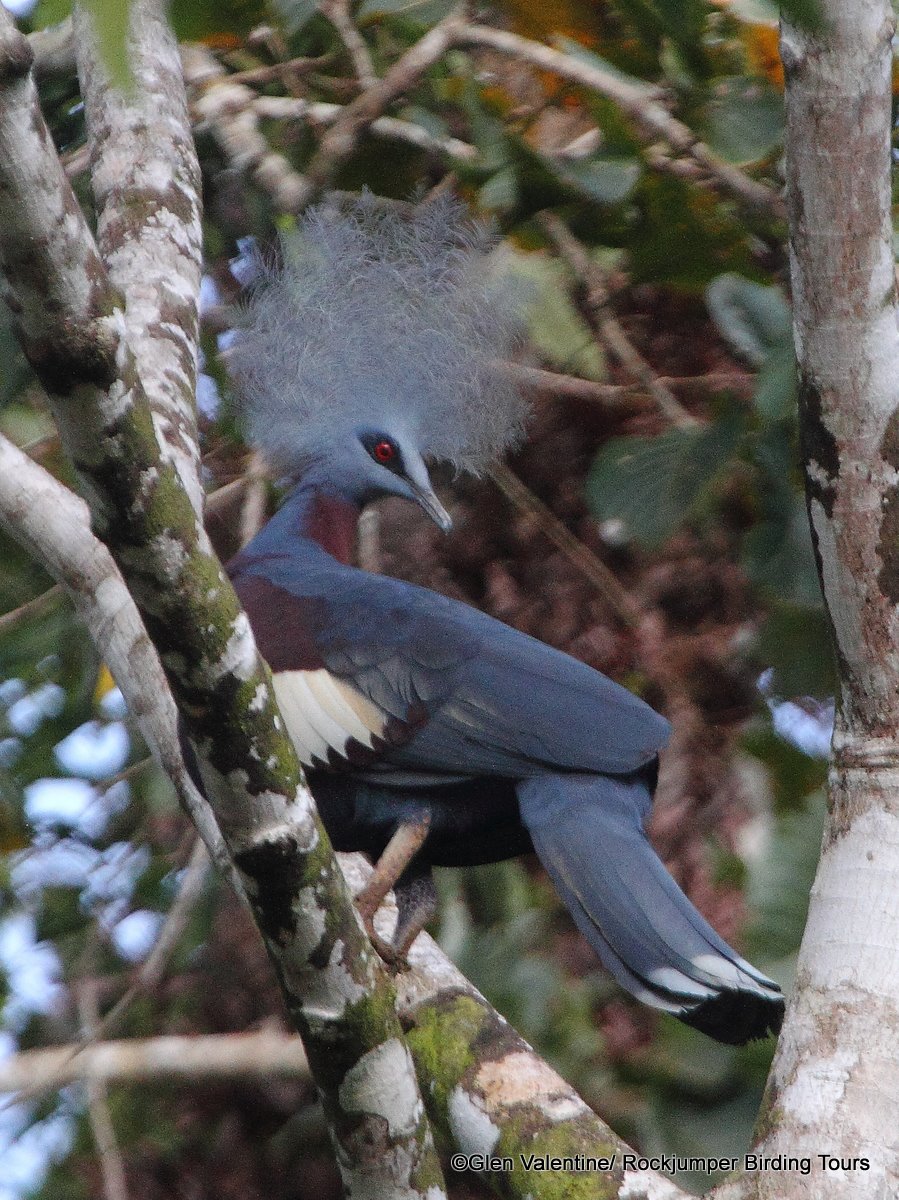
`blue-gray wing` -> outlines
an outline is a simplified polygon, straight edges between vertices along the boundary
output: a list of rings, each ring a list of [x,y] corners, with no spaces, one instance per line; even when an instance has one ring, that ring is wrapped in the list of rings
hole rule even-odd
[[[581,662],[530,637],[469,606],[404,582],[343,567],[297,574],[288,560],[265,560],[266,583],[290,593],[304,610],[302,624],[311,643],[304,656],[359,692],[408,735],[396,739],[366,771],[392,773],[401,781],[404,768],[413,773],[502,775],[521,778],[549,771],[627,773],[650,761],[667,741],[669,724],[633,694]]]

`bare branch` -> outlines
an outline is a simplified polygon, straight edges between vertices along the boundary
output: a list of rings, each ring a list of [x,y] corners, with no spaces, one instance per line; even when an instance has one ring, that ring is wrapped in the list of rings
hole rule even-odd
[[[390,103],[415,85],[426,71],[439,60],[457,38],[463,21],[460,12],[453,12],[432,28],[394,63],[385,76],[363,92],[344,109],[340,117],[324,136],[317,152],[307,167],[306,176],[307,189],[301,200],[302,207],[314,201],[325,187],[331,184],[340,168],[352,154],[365,130],[384,112]]]
[[[613,384],[584,379],[522,364],[509,363],[504,366],[529,389],[545,392],[562,398],[600,404],[624,415],[640,410],[653,401],[649,392],[640,383],[624,384]],[[723,392],[732,392],[745,396],[753,389],[754,377],[746,372],[711,372],[705,375],[689,376],[657,376],[658,383],[670,391],[682,391],[689,395],[708,396]]]
[[[0,189],[0,265],[5,273],[3,296],[10,308],[25,352],[35,369],[58,390],[70,391],[80,385],[109,387],[115,377],[120,332],[112,315],[117,299],[106,275],[84,215],[66,179],[40,110],[30,69],[34,54],[7,11],[0,9],[0,180],[7,185]],[[55,317],[51,331],[48,313]]]
[[[612,310],[607,289],[599,267],[589,257],[585,249],[556,214],[544,211],[540,216],[540,223],[574,273],[581,291],[582,307],[591,326],[601,344],[648,392],[667,421],[680,428],[694,427],[699,424],[655,373],[651,366],[632,343]]]
[[[358,80],[363,88],[368,88],[376,83],[377,75],[367,45],[353,21],[349,0],[320,0],[319,9],[332,24],[338,33],[351,58]]]
[[[373,135],[387,139],[405,142],[440,157],[472,162],[478,158],[478,150],[472,145],[454,137],[441,137],[410,121],[381,116],[372,120],[368,128]],[[272,119],[305,121],[314,126],[326,128],[342,121],[346,108],[336,104],[307,101],[301,97],[251,97],[250,104],[259,117]]]
[[[27,623],[33,620],[38,620],[53,607],[56,601],[62,594],[62,588],[56,584],[31,600],[21,605],[17,608],[0,616],[0,635],[5,634],[19,625]]]
[[[94,1024],[91,1040],[95,1041],[108,1035],[117,1025],[139,995],[153,990],[162,978],[169,960],[181,939],[194,908],[201,895],[206,879],[209,862],[203,841],[198,838],[195,842],[176,897],[168,912],[150,953],[137,970],[134,980],[125,993],[103,1017]]]
[[[101,1168],[105,1200],[129,1200],[123,1162],[108,1107],[105,1084],[94,1077],[86,1077],[85,1082],[88,1116]],[[97,1014],[97,998],[95,988],[88,982],[82,981],[77,988],[77,999],[84,1037],[89,1040],[93,1039]]]
[[[658,1174],[626,1168],[623,1155],[634,1153],[580,1100],[575,1091],[528,1046],[444,955],[429,936],[421,934],[410,951],[409,966],[397,975],[397,1003],[432,1115],[445,1140],[465,1153],[508,1154],[519,1164],[510,1175],[485,1172],[485,1179],[504,1196],[549,1200],[558,1195],[559,1174],[522,1170],[518,1154],[599,1158],[615,1156],[615,1165],[606,1171],[580,1171],[575,1177],[596,1187],[583,1195],[638,1200],[685,1200],[685,1193]],[[25,1052],[0,1062],[0,1091],[48,1092],[87,1076],[108,1083],[172,1080],[189,1084],[216,1079],[309,1078],[309,1065],[299,1039],[268,1028],[254,1033],[141,1039]],[[340,855],[341,866],[356,894],[364,888],[373,868],[359,855]],[[378,930],[387,938],[397,913],[391,899],[375,917]]]
[[[634,84],[596,66],[581,61],[543,44],[509,32],[480,25],[463,23],[456,26],[453,39],[456,44],[485,47],[527,62],[600,93],[615,102],[634,122],[644,137],[651,142],[661,137],[676,154],[687,156],[709,175],[719,189],[749,209],[778,217],[784,215],[780,198],[768,187],[755,181],[738,168],[717,157],[688,127],[674,117],[662,106],[658,89]]]
[[[199,479],[194,400],[197,369],[198,302],[202,251],[199,169],[185,100],[177,45],[166,19],[163,0],[146,0],[130,6],[129,52],[132,70],[139,83],[127,97],[111,86],[100,56],[87,7],[76,9],[76,49],[91,152],[91,178],[97,213],[97,242],[111,282],[124,298],[126,331],[152,412],[160,446],[175,466],[198,514],[204,497]]]
[[[193,1083],[224,1079],[311,1078],[308,1062],[301,1040],[297,1035],[268,1029],[256,1032],[219,1035],[164,1036],[154,1038],[84,1043],[23,1052],[0,1061],[0,1093],[23,1092],[38,1094],[55,1091],[73,1082],[90,1078],[106,1084],[141,1082],[183,1081]]]
[[[91,532],[86,504],[5,438],[0,435],[0,524],[63,585],[93,640],[105,658],[152,753],[175,786],[181,804],[193,820],[218,868],[242,890],[211,810],[186,773],[178,744],[177,715],[163,670],[133,600],[108,550]]]
[[[34,71],[38,80],[61,75],[74,75],[76,68],[74,38],[71,18],[67,18],[58,24],[33,31],[28,38],[34,53]]]
[[[899,1079],[895,1067],[899,1014],[899,912],[895,900],[899,884],[899,543],[899,351],[891,205],[891,43],[895,21],[890,0],[824,0],[822,25],[815,31],[783,27],[781,56],[786,70],[788,194],[801,436],[811,528],[837,651],[841,679],[829,783],[829,813],[791,1000],[770,1077],[767,1107],[760,1120],[762,1154],[810,1155],[816,1169],[806,1181],[777,1179],[777,1197],[878,1197],[898,1194],[899,1176],[895,1115],[899,1108]],[[870,1160],[865,1175],[819,1169],[820,1151],[845,1159],[862,1154]],[[769,1198],[776,1188],[759,1182],[754,1194]]]
[[[223,68],[206,48],[197,43],[182,47],[182,57],[184,76],[197,126],[209,129],[231,165],[250,176],[271,198],[276,210],[283,212],[297,211],[309,187],[304,177],[294,169],[286,157],[272,150],[259,128],[259,118],[254,107],[257,97],[246,85],[232,81]]]
[[[491,478],[520,510],[533,515],[542,531],[577,567],[590,581],[612,610],[620,622],[628,628],[635,628],[639,622],[639,612],[611,570],[544,505],[509,468],[502,464],[497,464],[489,470]]]
[[[197,454],[158,444],[157,430],[128,341],[126,320],[57,160],[36,103],[28,71],[30,49],[8,16],[0,9],[0,215],[13,214],[9,227],[0,220],[0,256],[29,356],[48,392],[66,446],[88,491],[93,517],[121,568],[154,641],[196,749],[208,797],[244,883],[296,1025],[304,1036],[348,1191],[384,1194],[395,1188],[442,1195],[440,1170],[409,1056],[393,1007],[391,991],[357,916],[274,703],[269,673],[259,658],[249,625],[217,560],[179,473]],[[134,73],[134,97],[111,99],[103,117],[102,82],[91,82],[90,51],[80,51],[88,86],[100,89],[95,132],[129,130],[132,119],[119,105],[147,113],[146,78],[151,94],[166,71],[167,42],[155,67],[149,30],[159,18],[158,0],[134,0],[131,9],[141,71]],[[118,240],[110,232],[109,251],[122,244],[140,260],[156,236],[152,219],[139,215]],[[175,285],[172,321],[183,321],[184,346],[196,335],[182,276]],[[46,354],[36,354],[33,339],[39,295],[61,299],[51,310],[60,319],[43,323]],[[138,166],[122,162],[122,175],[137,186],[117,193],[120,205],[147,201]],[[184,385],[183,370],[172,378],[170,403],[178,410]],[[69,312],[87,332],[71,347]],[[385,1094],[400,1101],[387,1124],[382,1113]],[[9,109],[27,124],[28,139],[10,126]],[[21,154],[35,155],[49,169],[49,182]],[[191,421],[174,431],[179,441],[192,435]],[[67,372],[59,372],[60,344],[68,351]],[[102,201],[116,188],[112,180],[98,189]],[[152,386],[165,390],[170,381],[151,375]],[[198,199],[184,205],[190,223]],[[27,263],[21,255],[39,237]],[[92,285],[78,292],[72,278]],[[146,144],[136,135],[131,151]]]
[[[513,1159],[512,1171],[483,1172],[484,1181],[509,1200],[557,1200],[566,1172],[525,1170],[521,1155],[615,1159],[606,1169],[593,1164],[589,1170],[570,1172],[572,1194],[602,1200],[687,1200],[685,1193],[658,1173],[628,1169],[622,1155],[634,1153],[534,1051],[447,958],[431,938],[422,933],[409,952],[409,968],[397,976],[398,1007],[435,1126],[446,1143],[466,1154],[507,1155]],[[355,894],[363,889],[373,869],[358,855],[341,855],[341,864]],[[387,939],[395,922],[395,909],[390,903],[381,909],[375,921],[379,933]]]

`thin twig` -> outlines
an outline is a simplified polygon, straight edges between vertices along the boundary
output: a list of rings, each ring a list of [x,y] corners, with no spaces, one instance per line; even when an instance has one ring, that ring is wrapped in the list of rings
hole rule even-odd
[[[609,98],[633,120],[647,140],[663,139],[675,153],[693,159],[715,182],[721,191],[729,195],[751,210],[764,212],[779,218],[784,217],[784,207],[780,198],[772,189],[754,180],[737,167],[719,158],[684,124],[671,115],[659,101],[662,95],[658,89],[630,82],[596,65],[585,62],[538,42],[506,31],[475,24],[461,23],[454,26],[453,38],[456,44],[486,47],[535,65],[588,88]]]
[[[197,790],[186,771],[178,743],[176,710],[156,651],[150,642],[135,604],[107,548],[91,533],[88,511],[84,502],[8,440],[0,436],[0,524],[63,585],[96,645],[100,647],[146,743],[176,788],[179,800],[201,834],[221,872],[230,879],[239,896],[244,893],[208,803]]]
[[[82,1036],[79,1042],[60,1051],[54,1051],[54,1072],[63,1080],[79,1077],[84,1072],[77,1070],[68,1075],[74,1060],[115,1029],[138,995],[152,991],[161,979],[167,964],[183,933],[190,915],[204,886],[210,860],[201,838],[196,838],[188,865],[177,896],[168,913],[151,952],[139,968],[133,981],[127,990],[101,1020],[96,1013],[87,1026],[82,1018]],[[7,1090],[0,1085],[0,1091],[16,1089],[19,1100],[33,1097],[51,1085],[39,1076]]]
[[[330,53],[321,56],[293,58],[267,65],[234,72],[227,76],[231,83],[262,86],[277,81],[283,81],[285,74],[301,76],[309,71],[320,69],[329,65],[334,56]]]
[[[87,1073],[84,1077],[88,1116],[101,1169],[105,1200],[129,1200],[124,1166],[109,1111],[105,1083],[101,1080]],[[86,1040],[93,1038],[96,1025],[97,1011],[97,1001],[96,990],[90,980],[82,980],[77,987],[77,999],[83,1034]]]
[[[308,192],[308,183],[285,156],[273,150],[259,128],[259,117],[253,106],[257,96],[247,86],[231,81],[226,72],[206,47],[191,43],[181,48],[183,70],[196,127],[208,128],[232,167],[250,176],[270,197],[276,209],[282,212],[293,212],[299,208]]]
[[[629,628],[635,628],[639,621],[638,609],[610,569],[548,509],[505,464],[496,464],[490,471],[491,477],[509,499],[522,511],[532,516],[544,534],[572,561],[603,597],[623,624]]]
[[[503,367],[530,389],[547,392],[561,397],[601,404],[623,412],[633,411],[654,400],[648,390],[639,383],[618,384],[604,383],[517,363],[506,363]],[[667,389],[692,394],[707,395],[730,391],[746,394],[754,385],[754,377],[746,372],[711,372],[705,375],[689,376],[657,376],[657,382]]]
[[[332,182],[341,167],[352,154],[365,130],[385,111],[389,104],[417,84],[422,75],[439,60],[453,43],[463,22],[461,8],[454,11],[432,28],[394,63],[384,77],[365,90],[348,106],[323,138],[318,150],[307,167],[306,175],[308,190],[303,199],[304,206],[314,201]]]
[[[136,775],[155,762],[151,755],[147,755],[112,775],[102,780],[103,793],[107,792],[113,787],[119,783],[128,781]]]
[[[60,584],[55,584],[45,591],[17,608],[0,616],[0,635],[5,635],[20,624],[25,623],[33,619],[39,619],[55,606],[56,601],[64,594]]]
[[[266,518],[266,502],[267,498],[266,473],[263,457],[258,451],[254,451],[251,456],[245,478],[246,486],[240,510],[239,531],[239,543],[241,547],[245,545],[261,530]]]
[[[367,89],[377,82],[377,74],[367,44],[353,21],[349,3],[345,0],[320,0],[319,10],[332,24],[340,37],[352,61],[354,70],[362,88]]]
[[[440,136],[411,121],[382,116],[372,120],[367,127],[372,134],[383,138],[402,141],[437,155],[469,162],[478,159],[478,151],[474,146],[457,138]],[[332,127],[342,120],[348,107],[324,102],[314,102],[301,98],[260,96],[251,100],[251,107],[260,118],[305,121],[314,127]]]
[[[179,943],[195,905],[203,891],[210,863],[208,854],[202,841],[198,836],[194,841],[192,852],[176,897],[168,912],[151,951],[139,968],[133,981],[125,993],[94,1027],[93,1035],[89,1040],[95,1042],[114,1030],[139,994],[151,992],[160,982],[170,958]]]
[[[585,314],[598,338],[604,346],[635,380],[641,384],[652,397],[664,417],[673,425],[683,428],[698,426],[699,422],[686,410],[670,389],[663,384],[650,365],[632,343],[611,308],[607,289],[599,267],[589,257],[585,249],[556,214],[544,211],[540,216],[540,223],[574,273],[580,286]]]

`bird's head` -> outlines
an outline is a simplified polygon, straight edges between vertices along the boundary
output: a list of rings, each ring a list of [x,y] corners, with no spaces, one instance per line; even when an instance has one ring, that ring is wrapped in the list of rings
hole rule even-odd
[[[357,431],[358,441],[366,456],[364,477],[375,495],[390,495],[402,497],[416,502],[445,533],[452,527],[452,520],[434,492],[424,459],[412,441],[375,428]]]
[[[476,472],[522,434],[527,406],[503,362],[514,353],[521,339],[520,297],[494,269],[491,234],[469,218],[462,204],[446,199],[420,205],[408,215],[380,207],[371,196],[344,210],[311,209],[294,232],[283,237],[278,266],[262,266],[229,357],[250,436],[280,472],[323,487],[361,505],[385,495],[413,500],[445,531],[452,522],[434,492],[425,461],[442,460]]]

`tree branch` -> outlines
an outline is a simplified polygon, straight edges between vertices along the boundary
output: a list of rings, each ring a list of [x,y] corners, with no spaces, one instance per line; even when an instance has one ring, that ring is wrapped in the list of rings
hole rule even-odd
[[[66,446],[87,489],[93,518],[116,558],[156,646],[196,750],[208,797],[246,889],[296,1026],[302,1033],[329,1121],[346,1187],[349,1192],[443,1194],[440,1171],[409,1055],[393,1007],[393,992],[362,929],[276,708],[267,670],[257,654],[251,631],[178,474],[186,459],[161,446],[128,337],[128,322],[56,157],[28,73],[30,50],[7,14],[0,10],[0,254],[24,347],[48,393]],[[150,103],[142,83],[180,89],[180,81],[165,70],[166,45],[154,70],[148,30],[155,28],[160,10],[156,0],[136,0],[131,9],[141,72],[134,72],[136,98],[115,101],[145,114]],[[119,237],[109,236],[111,253],[127,244],[132,270],[152,252],[154,221],[138,217]],[[117,203],[146,212],[140,171],[123,161],[122,176],[138,183],[137,191],[117,190]],[[88,67],[83,73],[87,107],[102,114],[104,80]],[[175,341],[187,345],[195,331],[186,301],[171,313],[186,323]],[[183,371],[174,377],[167,411],[178,411],[184,384]],[[37,307],[39,296],[54,298],[52,324]],[[76,320],[83,335],[71,346],[71,321]],[[168,387],[168,377],[150,376],[153,389]],[[113,185],[100,182],[97,194],[109,198]],[[131,287],[126,263],[119,261],[125,287]],[[140,120],[120,114],[122,129]],[[146,358],[149,348],[139,340],[137,358]],[[176,431],[179,440],[191,433],[188,423]],[[395,1098],[386,1120],[383,1097]],[[61,340],[67,371],[59,371]],[[94,159],[107,168],[102,146]],[[184,206],[190,223],[197,203]]]
[[[259,128],[259,117],[255,108],[257,97],[245,84],[233,81],[207,48],[197,43],[182,47],[183,72],[196,123],[199,128],[207,127],[232,167],[250,176],[271,198],[276,209],[281,212],[297,212],[307,191],[307,184],[303,176],[295,170],[285,156],[273,150]]]
[[[212,812],[186,773],[178,746],[177,715],[162,667],[132,598],[108,550],[90,531],[88,510],[84,502],[0,434],[0,525],[65,588],[96,646],[104,656],[148,747],[175,787],[180,803],[196,826],[218,868],[242,890]]]
[[[197,370],[198,301],[202,259],[201,182],[184,92],[177,44],[165,16],[165,5],[155,0],[130,5],[129,55],[136,85],[127,97],[111,85],[99,52],[92,19],[86,7],[75,8],[76,51],[91,154],[91,182],[97,213],[97,242],[110,282],[122,296],[128,341],[134,353],[164,458],[174,464],[196,511],[201,514],[203,495],[199,477],[194,401]]]
[[[774,1062],[760,1128],[762,1154],[811,1155],[814,1170],[806,1180],[759,1176],[755,1196],[833,1200],[847,1194],[875,1198],[899,1191],[899,1146],[896,1139],[899,1081],[895,1067],[899,1019],[899,916],[895,900],[899,885],[899,504],[899,352],[891,219],[891,40],[895,20],[888,0],[824,0],[822,26],[815,32],[784,26],[781,54],[786,71],[788,191],[795,338],[800,380],[800,422],[809,515],[841,672],[830,781],[830,810],[792,997]],[[867,1156],[867,1172],[822,1171],[816,1155],[823,1151],[839,1157]]]
[[[660,379],[646,360],[633,344],[612,310],[606,285],[597,264],[592,261],[584,248],[555,213],[544,211],[539,218],[540,224],[575,275],[582,300],[581,307],[594,333],[603,346],[652,397],[660,412],[670,424],[680,428],[695,427],[698,423]]]
[[[639,611],[612,571],[542,503],[505,464],[497,463],[490,469],[490,477],[515,506],[533,517],[544,534],[576,565],[606,602],[620,623],[628,628],[635,628],[639,623]]]
[[[677,154],[687,156],[709,176],[720,191],[738,201],[744,208],[777,217],[784,215],[780,199],[770,188],[752,179],[738,168],[719,158],[685,125],[674,117],[659,103],[660,93],[658,89],[632,83],[596,66],[581,61],[543,44],[509,32],[471,23],[462,23],[455,26],[453,40],[455,44],[489,48],[516,59],[526,61],[607,97],[632,119],[644,138],[651,142],[661,138]]]
[[[168,1036],[77,1044],[27,1051],[0,1060],[0,1093],[27,1092],[32,1095],[55,1091],[71,1083],[88,1078],[106,1084],[144,1082],[182,1081],[192,1083],[223,1079],[280,1078],[311,1079],[307,1058],[300,1037],[273,1030],[263,1030],[258,1032],[217,1035]]]
[[[457,38],[462,22],[461,12],[454,11],[432,28],[394,63],[384,77],[363,91],[341,114],[323,138],[306,171],[306,190],[301,199],[301,207],[311,203],[331,184],[340,168],[352,154],[361,136],[374,120],[383,114],[389,104],[414,86],[425,72],[438,61]]]
[[[512,1170],[481,1171],[481,1176],[500,1196],[522,1200],[554,1200],[561,1195],[590,1200],[686,1200],[685,1192],[659,1174],[627,1169],[623,1155],[634,1153],[524,1040],[457,969],[425,933],[417,938],[409,954],[409,968],[397,976],[398,1006],[434,1127],[443,1144],[469,1155],[495,1155],[512,1157]],[[615,1159],[607,1169],[544,1171],[526,1169],[521,1156]],[[364,887],[372,868],[358,855],[341,855],[341,865],[356,894]],[[396,917],[392,902],[379,911],[375,925],[383,937],[389,937]]]
[[[87,1101],[88,1117],[102,1173],[105,1200],[129,1200],[124,1167],[109,1109],[105,1084],[94,1076],[87,1076],[84,1081]],[[88,981],[82,981],[77,988],[77,999],[83,1034],[86,1040],[93,1040],[97,1015],[97,1002],[96,989]]]

